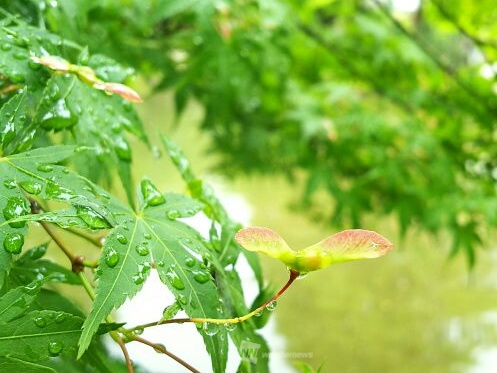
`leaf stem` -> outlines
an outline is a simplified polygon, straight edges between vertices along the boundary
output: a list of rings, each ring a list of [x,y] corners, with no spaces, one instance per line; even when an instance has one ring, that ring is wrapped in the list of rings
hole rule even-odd
[[[135,329],[143,329],[154,326],[166,324],[181,323],[191,322],[196,323],[230,324],[240,323],[252,317],[261,312],[272,302],[276,301],[290,286],[298,277],[300,273],[294,270],[290,269],[289,279],[285,285],[272,297],[260,306],[244,316],[226,319],[202,318],[180,318],[158,321],[160,322],[153,322],[136,326],[136,327],[127,330],[131,331]]]
[[[194,373],[200,373],[200,371],[196,369],[185,361],[169,351],[162,345],[151,342],[145,339],[135,335],[134,337],[133,335],[133,340],[144,344],[149,346],[153,348],[157,351],[166,355],[174,360],[183,366],[190,371]]]
[[[91,299],[93,301],[95,298],[95,291],[92,285],[91,284],[83,271],[77,273],[80,279],[85,290]]]
[[[116,341],[120,347],[123,353],[127,366],[128,372],[130,373],[134,373],[134,370],[133,363],[129,355],[128,351],[122,338],[118,337]]]
[[[102,244],[101,237],[86,234],[76,229],[72,228],[66,228],[65,230],[83,239],[97,247],[102,247]]]
[[[72,252],[57,236],[52,228],[49,224],[49,223],[43,221],[39,221],[41,225],[47,233],[52,239],[68,258],[71,262],[72,266],[76,262],[77,258]]]

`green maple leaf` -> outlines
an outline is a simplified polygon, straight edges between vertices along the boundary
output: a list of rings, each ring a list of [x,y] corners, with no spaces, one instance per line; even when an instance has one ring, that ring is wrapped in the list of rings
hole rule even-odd
[[[98,280],[95,299],[91,311],[84,324],[80,341],[79,355],[82,355],[90,343],[100,324],[112,311],[137,293],[152,270],[156,270],[161,280],[175,296],[179,305],[185,310],[189,317],[218,318],[222,317],[221,306],[216,286],[208,268],[202,259],[209,257],[210,252],[198,232],[177,219],[192,216],[199,212],[202,206],[197,202],[186,197],[173,194],[161,194],[149,180],[143,180],[141,184],[141,205],[137,212],[113,200],[112,207],[116,222],[115,226],[106,238],[98,270]],[[211,355],[214,372],[221,372],[225,369],[227,350],[226,330],[221,330],[215,335],[209,335],[200,328],[208,353]]]

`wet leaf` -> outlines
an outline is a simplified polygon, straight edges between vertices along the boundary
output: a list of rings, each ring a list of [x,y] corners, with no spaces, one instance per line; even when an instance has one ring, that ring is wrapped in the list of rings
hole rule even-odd
[[[73,355],[76,351],[78,338],[81,333],[81,327],[83,320],[79,317],[58,311],[33,311],[21,317],[0,325],[0,356],[8,356],[13,358],[26,359],[33,361],[45,360],[51,357],[63,354]]]
[[[141,199],[144,203],[136,213],[116,200],[111,201],[116,216],[117,224],[106,238],[98,270],[98,281],[96,289],[96,297],[89,315],[84,324],[80,342],[79,355],[86,350],[99,325],[112,310],[119,307],[127,298],[131,298],[140,290],[151,271],[153,262],[160,278],[174,295],[178,303],[190,317],[222,317],[217,289],[208,269],[198,258],[210,252],[199,234],[177,218],[194,216],[202,208],[199,203],[190,199],[172,194],[156,195],[157,188],[147,180],[146,187],[140,188]],[[208,335],[200,330],[212,359],[214,372],[224,372],[227,353],[226,331],[222,330],[215,335]],[[150,205],[151,197],[154,202]]]
[[[299,251],[293,251],[279,235],[271,229],[262,227],[251,227],[240,230],[236,236],[237,242],[247,250],[264,253],[283,262],[289,268],[304,273],[324,268],[334,264],[347,261],[381,257],[393,249],[393,244],[384,237],[373,231],[358,229],[346,230],[332,235],[316,244]]]
[[[58,373],[53,369],[40,364],[15,358],[3,356],[0,356],[0,371],[5,372],[11,372],[34,373]]]

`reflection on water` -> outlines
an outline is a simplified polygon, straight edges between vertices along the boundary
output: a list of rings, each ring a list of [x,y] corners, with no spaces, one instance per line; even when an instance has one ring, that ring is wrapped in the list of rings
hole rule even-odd
[[[291,362],[302,361],[316,367],[324,363],[323,372],[352,373],[374,372],[433,373],[457,372],[466,373],[488,373],[496,371],[497,341],[497,298],[495,291],[497,264],[492,251],[480,252],[479,262],[473,273],[469,274],[462,257],[447,261],[447,244],[442,236],[439,240],[413,233],[400,243],[392,222],[372,218],[366,220],[363,227],[378,230],[397,243],[397,250],[383,258],[369,261],[346,263],[310,275],[295,284],[280,300],[275,313],[279,331],[287,337],[287,357]],[[253,224],[268,226],[278,231],[294,247],[301,248],[318,241],[334,231],[320,223],[312,223],[306,218],[289,210],[287,205],[298,196],[297,188],[278,178],[246,177],[231,182],[229,186],[250,200],[254,213]],[[187,115],[172,136],[184,147],[196,171],[206,170],[208,159],[203,152],[209,144],[204,134],[200,134],[196,127],[202,112],[190,105]],[[142,154],[144,159],[135,159],[141,165],[137,170],[136,175],[147,174],[162,187],[171,189],[184,188],[174,170],[165,164],[167,160],[151,160],[142,147],[136,154]],[[143,118],[151,134],[159,128],[172,128],[171,105],[163,105],[170,98],[162,96],[151,100],[142,107]],[[265,259],[266,276],[277,285],[284,284],[287,276],[285,268],[278,263]]]

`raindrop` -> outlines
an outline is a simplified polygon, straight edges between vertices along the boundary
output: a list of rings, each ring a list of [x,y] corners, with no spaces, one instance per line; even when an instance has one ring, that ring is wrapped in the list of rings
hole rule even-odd
[[[28,203],[26,200],[20,197],[13,197],[9,198],[5,207],[3,210],[3,215],[6,221],[13,219],[29,214],[30,210]],[[12,222],[9,222],[9,225],[14,228],[20,228],[25,226],[26,222],[24,221],[16,221]]]
[[[228,331],[232,331],[236,329],[237,325],[236,323],[226,323],[228,324],[224,324],[225,329]]]
[[[4,249],[8,252],[12,254],[18,254],[22,251],[22,247],[24,243],[24,236],[21,234],[16,232],[14,233],[10,233],[5,236],[3,243]]]
[[[143,275],[143,273],[138,273],[132,277],[132,281],[137,285],[139,285],[143,283],[145,279]]]
[[[41,164],[37,166],[37,170],[42,172],[46,172],[47,173],[52,171],[53,170],[53,166],[46,164]]]
[[[117,264],[119,261],[119,254],[113,247],[106,252],[105,261],[107,265],[111,268],[114,268]]]
[[[183,282],[175,271],[169,270],[166,274],[167,279],[175,289],[179,290],[183,290],[185,287],[184,283]]]
[[[40,245],[30,250],[29,257],[34,260],[39,259],[45,255],[47,248],[47,246],[45,245]]]
[[[148,233],[144,233],[144,238],[147,240],[151,240],[152,238],[152,236],[147,232]]]
[[[136,252],[141,256],[145,256],[149,254],[149,249],[146,247],[140,244],[135,247]]]
[[[136,328],[133,330],[133,334],[138,335],[139,335],[143,334],[144,330],[143,328]]]
[[[298,275],[297,280],[299,280],[305,278],[308,274],[308,272],[302,272]]]
[[[115,142],[114,149],[118,157],[122,160],[127,162],[131,161],[132,157],[131,150],[129,145],[127,141],[124,137],[116,137]]]
[[[3,181],[4,186],[9,189],[12,189],[16,188],[16,182],[14,180],[10,179]]]
[[[153,146],[151,150],[153,155],[155,159],[160,159],[162,157],[162,153],[159,147],[155,146]]]
[[[194,276],[194,280],[202,284],[210,280],[210,276],[208,273],[200,271],[195,271],[193,272]]]
[[[277,305],[277,303],[274,299],[273,301],[269,302],[266,307],[267,310],[271,312],[274,311]]]
[[[3,51],[8,51],[12,49],[12,44],[8,43],[2,43],[0,47]]]
[[[157,188],[149,179],[143,179],[140,186],[144,202],[150,206],[155,206],[163,204],[165,201],[164,197]]]
[[[37,195],[42,191],[42,185],[39,183],[32,181],[24,181],[20,183],[20,185],[26,192],[30,194]]]
[[[62,313],[57,314],[56,318],[55,316],[55,321],[56,323],[60,323],[64,321],[66,319],[66,315],[65,314],[61,312]]]
[[[181,216],[180,212],[178,210],[172,209],[173,210],[169,210],[166,215],[168,219],[173,220],[175,220]]]
[[[63,346],[61,342],[55,341],[53,341],[49,343],[48,347],[48,351],[51,356],[59,356],[63,349]]]
[[[49,102],[44,104],[45,110],[41,115],[39,119],[41,127],[48,130],[52,129],[57,131],[74,126],[77,122],[78,118],[75,114],[70,108],[64,98],[62,98],[53,103],[52,91],[49,93],[50,97],[48,98]]]
[[[76,211],[78,215],[90,228],[95,229],[101,229],[110,228],[111,226],[103,217],[92,209],[88,207],[84,206],[77,206]]]
[[[205,322],[202,324],[202,328],[206,335],[207,334],[209,336],[213,336],[217,334],[219,331],[219,325],[217,324]]]
[[[188,267],[192,267],[194,266],[196,261],[195,260],[195,259],[191,257],[187,257],[186,259],[185,257],[185,263]]]
[[[176,298],[180,303],[186,305],[187,303],[187,299],[185,295],[181,294],[179,294]]]
[[[122,234],[121,233],[117,233],[116,236],[117,241],[121,243],[122,244],[126,244],[128,241],[126,237]]]
[[[157,265],[159,267],[164,267],[165,264],[164,261],[163,262],[162,260],[158,262]]]
[[[42,328],[46,326],[46,320],[42,317],[41,316],[33,319],[34,324],[39,327]]]

